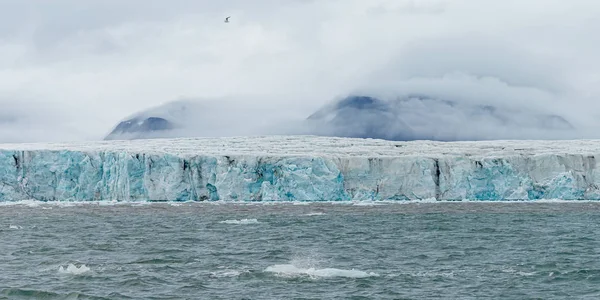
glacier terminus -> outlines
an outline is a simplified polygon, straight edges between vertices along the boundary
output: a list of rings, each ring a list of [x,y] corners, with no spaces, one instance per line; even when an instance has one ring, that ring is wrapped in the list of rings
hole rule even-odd
[[[260,136],[254,137],[156,139],[150,140],[122,140],[50,144],[0,144],[0,201],[38,200],[43,201],[217,201],[328,201],[351,200],[536,200],[542,199],[600,200],[600,178],[596,158],[600,153],[600,140],[436,142],[430,141],[397,142],[384,140],[306,136]]]

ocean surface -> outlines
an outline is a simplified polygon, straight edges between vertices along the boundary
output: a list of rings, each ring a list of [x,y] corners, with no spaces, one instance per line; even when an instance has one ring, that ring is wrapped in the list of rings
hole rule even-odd
[[[436,299],[600,299],[600,202],[481,203],[477,202],[395,204],[389,203],[291,203],[283,204],[261,203],[236,204],[228,203],[46,204],[25,202],[18,204],[0,205],[0,299]]]

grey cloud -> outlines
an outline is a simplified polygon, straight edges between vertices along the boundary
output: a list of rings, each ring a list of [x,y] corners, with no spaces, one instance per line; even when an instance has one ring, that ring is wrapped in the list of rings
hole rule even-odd
[[[523,50],[517,45],[511,45],[500,40],[478,36],[451,36],[447,37],[417,41],[406,46],[401,52],[392,67],[386,66],[386,78],[405,79],[413,77],[441,77],[447,74],[456,73],[464,73],[478,77],[493,77],[512,86],[529,87],[551,92],[559,92],[565,89],[561,66],[556,63],[550,63]]]
[[[27,99],[20,99],[17,98],[9,100],[5,99],[0,99],[0,105],[3,109],[0,113],[0,141],[6,143],[41,142],[53,142],[81,140],[86,130],[85,118],[80,118],[71,116],[68,107],[62,107],[49,103]]]
[[[377,5],[368,9],[368,13],[376,15],[390,14],[403,15],[414,15],[429,14],[434,15],[443,13],[446,9],[446,3],[442,1],[429,2],[427,1],[418,1],[411,0],[407,1],[396,1],[391,3],[394,5],[390,5],[390,3]]]
[[[526,115],[530,112],[560,115],[574,125],[569,137],[596,137],[599,86],[600,44],[594,37],[600,24],[597,17],[600,3],[592,0],[559,1],[555,0],[508,1],[474,0],[405,1],[385,0],[330,0],[326,1],[270,0],[187,1],[135,0],[59,0],[50,2],[41,0],[8,0],[0,2],[0,103],[20,109],[4,109],[0,115],[4,120],[0,142],[15,141],[13,133],[18,132],[21,141],[37,141],[75,139],[100,139],[127,116],[186,96],[201,104],[213,100],[207,109],[211,118],[225,120],[217,125],[189,122],[203,126],[203,132],[186,131],[185,134],[234,134],[284,132],[305,132],[304,119],[329,102],[353,94],[363,94],[386,99],[418,94],[438,99],[451,100],[464,105],[489,105]],[[448,117],[456,123],[467,124],[461,112]],[[44,110],[29,108],[31,103],[44,104]],[[442,116],[446,113],[438,106],[430,110]],[[232,22],[224,25],[223,17],[232,15]],[[268,110],[269,118],[257,117]]]

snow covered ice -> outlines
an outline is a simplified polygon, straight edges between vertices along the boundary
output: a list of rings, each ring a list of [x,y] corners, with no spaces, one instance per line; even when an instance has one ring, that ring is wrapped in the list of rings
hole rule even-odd
[[[600,181],[595,156],[600,155],[600,140],[559,141],[399,142],[379,140],[302,136],[271,136],[263,137],[168,139],[121,141],[107,141],[61,144],[0,144],[0,201],[40,200],[45,201],[73,201],[106,200],[129,201],[160,200],[180,201],[213,200],[419,200],[427,199],[448,200],[475,200],[600,199]]]

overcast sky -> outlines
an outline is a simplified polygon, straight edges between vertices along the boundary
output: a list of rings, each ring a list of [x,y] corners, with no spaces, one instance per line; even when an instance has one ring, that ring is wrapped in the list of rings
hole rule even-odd
[[[100,139],[119,121],[132,113],[182,97],[209,98],[226,96],[263,95],[275,112],[296,102],[298,115],[307,115],[334,98],[359,90],[421,92],[442,97],[459,95],[470,101],[492,102],[501,105],[543,108],[574,116],[583,136],[593,136],[599,116],[600,72],[600,0],[242,0],[26,0],[0,0],[0,142],[45,141]],[[231,23],[223,23],[225,16],[231,16]]]

